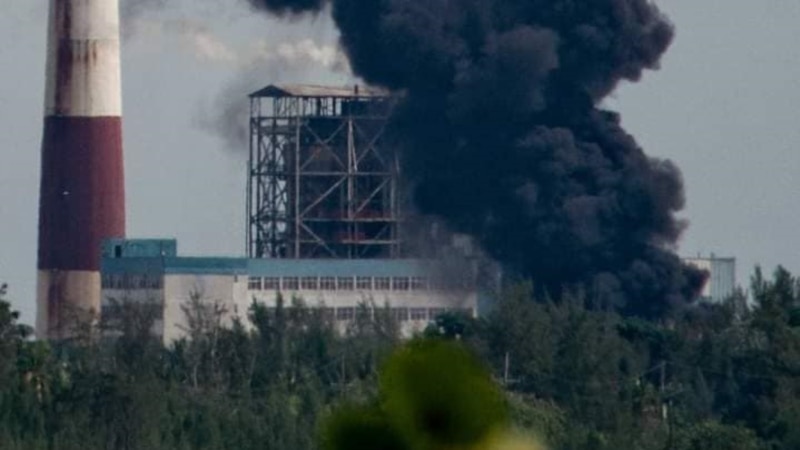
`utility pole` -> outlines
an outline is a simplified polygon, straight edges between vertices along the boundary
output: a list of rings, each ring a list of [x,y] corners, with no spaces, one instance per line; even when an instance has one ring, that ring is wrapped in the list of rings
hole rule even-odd
[[[662,413],[662,421],[668,421],[668,410],[667,403],[665,400],[665,393],[666,371],[666,362],[662,359],[660,366],[660,393]]]
[[[509,352],[507,351],[506,350],[504,357],[504,365],[503,386],[508,387],[509,378],[510,356]]]

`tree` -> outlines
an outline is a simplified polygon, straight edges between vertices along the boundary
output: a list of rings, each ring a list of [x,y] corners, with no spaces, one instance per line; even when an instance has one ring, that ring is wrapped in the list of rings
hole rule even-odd
[[[758,450],[762,448],[754,432],[742,426],[730,426],[711,421],[694,424],[681,431],[672,448],[679,450]]]
[[[189,298],[181,306],[185,321],[185,325],[178,326],[186,335],[185,341],[178,344],[187,360],[189,368],[188,374],[192,384],[196,389],[200,386],[201,379],[209,381],[211,386],[218,386],[221,381],[218,347],[219,338],[223,328],[223,320],[228,312],[226,307],[219,301],[207,299],[202,291],[197,290],[190,293]]]

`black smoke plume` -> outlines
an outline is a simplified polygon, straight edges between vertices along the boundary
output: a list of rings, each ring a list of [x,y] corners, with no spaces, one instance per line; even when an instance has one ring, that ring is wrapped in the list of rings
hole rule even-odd
[[[637,81],[645,69],[655,69],[674,36],[671,24],[649,0],[249,0],[253,7],[280,16],[296,16],[330,7],[354,72],[368,82],[399,92],[403,98],[389,123],[398,148],[402,151],[418,209],[442,217],[452,229],[470,234],[511,271],[533,279],[539,288],[558,296],[564,286],[581,286],[596,304],[631,314],[653,317],[694,297],[705,275],[684,266],[672,251],[685,225],[674,216],[685,205],[680,171],[669,161],[649,158],[621,126],[619,116],[598,106],[622,80]]]

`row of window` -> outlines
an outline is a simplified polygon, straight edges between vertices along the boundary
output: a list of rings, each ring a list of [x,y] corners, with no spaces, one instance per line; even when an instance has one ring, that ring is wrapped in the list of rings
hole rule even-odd
[[[455,312],[472,317],[474,311],[470,308],[452,308],[396,307],[389,308],[390,317],[399,322],[412,321],[424,321],[433,320],[438,316],[446,312]],[[374,317],[376,310],[379,314],[384,309],[378,309],[354,307],[326,307],[322,308],[323,314],[328,320],[345,321],[351,321],[355,319],[357,314],[363,313],[367,314],[370,318]],[[274,313],[276,308],[269,308],[270,312]]]
[[[301,290],[348,291],[359,290],[404,291],[423,291],[432,288],[427,277],[328,277],[324,276],[320,277],[314,276],[298,277],[289,276],[285,277],[248,277],[248,289],[273,291],[284,290]]]
[[[300,277],[286,276],[288,277],[248,277],[248,290],[278,291],[307,290],[340,291],[368,290],[387,291],[420,291],[443,288],[445,286],[433,286],[426,277],[320,277],[314,276]],[[114,275],[102,275],[102,289],[132,290],[141,289],[163,289],[163,277],[159,275],[118,274]]]
[[[101,280],[102,288],[107,289],[131,290],[144,289],[163,289],[163,277],[159,275],[125,274],[117,274],[115,275],[103,275]]]

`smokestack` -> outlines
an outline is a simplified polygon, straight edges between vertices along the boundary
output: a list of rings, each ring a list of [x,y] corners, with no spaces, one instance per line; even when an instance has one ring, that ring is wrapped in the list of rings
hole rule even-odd
[[[125,233],[125,210],[122,148],[119,20],[119,0],[50,0],[44,130],[42,148],[39,224],[37,306],[37,334],[42,338],[60,339],[69,335],[69,319],[81,311],[100,311],[100,256],[102,240],[112,237],[123,237]]]

